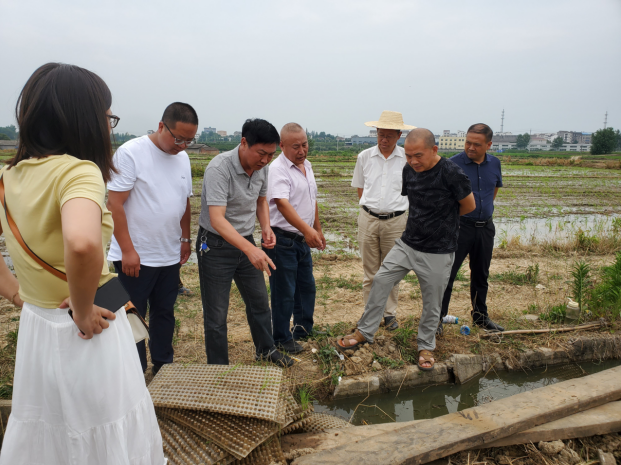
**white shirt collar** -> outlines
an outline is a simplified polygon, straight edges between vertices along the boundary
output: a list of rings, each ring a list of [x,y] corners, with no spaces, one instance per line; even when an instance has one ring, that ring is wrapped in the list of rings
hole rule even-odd
[[[294,167],[298,168],[297,167],[294,163],[285,156],[284,152],[281,152],[280,156],[279,154],[279,158],[282,156],[284,158],[284,162],[288,165],[289,168]],[[311,166],[309,161],[307,160],[309,159],[305,159],[304,162],[304,164],[305,168],[309,168]]]
[[[399,145],[396,145],[393,151],[390,156],[385,159],[390,159],[395,156],[403,157],[403,155],[399,149]],[[373,151],[371,155],[372,156],[379,156],[384,157],[384,156],[381,152],[378,145],[377,145],[373,147]]]

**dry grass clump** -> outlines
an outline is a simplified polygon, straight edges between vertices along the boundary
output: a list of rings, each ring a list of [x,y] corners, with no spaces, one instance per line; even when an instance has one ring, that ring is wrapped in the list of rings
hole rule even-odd
[[[621,161],[617,160],[606,160],[604,164],[606,169],[621,169]]]
[[[611,454],[619,461],[621,457],[621,436],[618,432],[610,434],[573,439],[563,441],[564,447],[559,453],[549,455],[544,452],[545,448],[533,443],[502,447],[458,452],[448,457],[449,463],[456,465],[486,464],[491,465],[572,465],[578,463],[585,464],[599,464],[598,455],[598,450]]]

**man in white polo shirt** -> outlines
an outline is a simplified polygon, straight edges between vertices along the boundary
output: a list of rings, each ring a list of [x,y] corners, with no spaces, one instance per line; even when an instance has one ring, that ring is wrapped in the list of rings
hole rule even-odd
[[[401,195],[402,173],[406,161],[404,149],[397,145],[403,130],[415,129],[415,126],[404,125],[401,112],[383,111],[379,121],[365,122],[366,126],[377,128],[377,145],[361,152],[358,156],[351,185],[357,188],[360,208],[358,220],[358,241],[364,270],[363,289],[364,303],[366,307],[374,277],[386,256],[404,231],[406,223],[405,213],[408,208],[408,198]],[[391,291],[384,312],[384,321],[386,329],[393,331],[398,328],[396,313],[398,302],[398,282]]]
[[[322,251],[326,245],[319,218],[317,202],[317,187],[311,165],[307,159],[308,143],[305,131],[298,123],[288,123],[281,130],[280,139],[281,155],[270,164],[267,199],[269,203],[271,229],[276,237],[276,246],[272,249],[266,249],[266,253],[272,260],[276,267],[269,278],[270,283],[273,331],[274,343],[281,349],[292,354],[302,351],[302,346],[297,341],[311,334],[313,327],[313,319],[316,291],[311,253],[311,247]],[[290,320],[293,315],[293,333],[290,328]]]
[[[149,343],[154,375],[165,363],[173,363],[173,352],[172,340],[175,327],[174,306],[178,292],[180,266],[186,262],[190,255],[190,224],[191,212],[189,199],[192,195],[192,183],[190,160],[184,149],[193,142],[198,126],[198,119],[195,110],[188,104],[177,102],[167,106],[156,133],[131,140],[121,146],[114,155],[114,164],[118,172],[108,184],[109,196],[107,206],[113,215],[114,229],[108,259],[113,262],[120,280],[130,295],[132,302],[144,318],[149,307],[150,338]],[[137,346],[143,371],[147,369],[146,348],[143,340]]]

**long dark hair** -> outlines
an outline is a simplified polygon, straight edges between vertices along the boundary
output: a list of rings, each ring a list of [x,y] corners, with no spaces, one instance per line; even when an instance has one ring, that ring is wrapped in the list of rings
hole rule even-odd
[[[19,127],[19,144],[16,156],[10,163],[10,167],[17,165],[20,161],[31,158],[40,158],[50,155],[68,154],[80,159],[92,161],[100,168],[104,181],[108,181],[115,170],[112,160],[112,150],[106,113],[112,102],[111,92],[103,80],[96,74],[83,68],[72,65],[57,63],[48,63],[37,69],[28,80],[21,92],[16,107],[16,116]]]

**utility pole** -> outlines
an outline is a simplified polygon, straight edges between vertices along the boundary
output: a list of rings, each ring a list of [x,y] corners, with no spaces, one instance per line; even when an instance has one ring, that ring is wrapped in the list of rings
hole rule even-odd
[[[500,132],[503,133],[504,131],[504,109],[502,110],[501,121],[501,128]]]
[[[607,125],[607,112],[606,110],[604,124],[604,129],[606,129]]]

